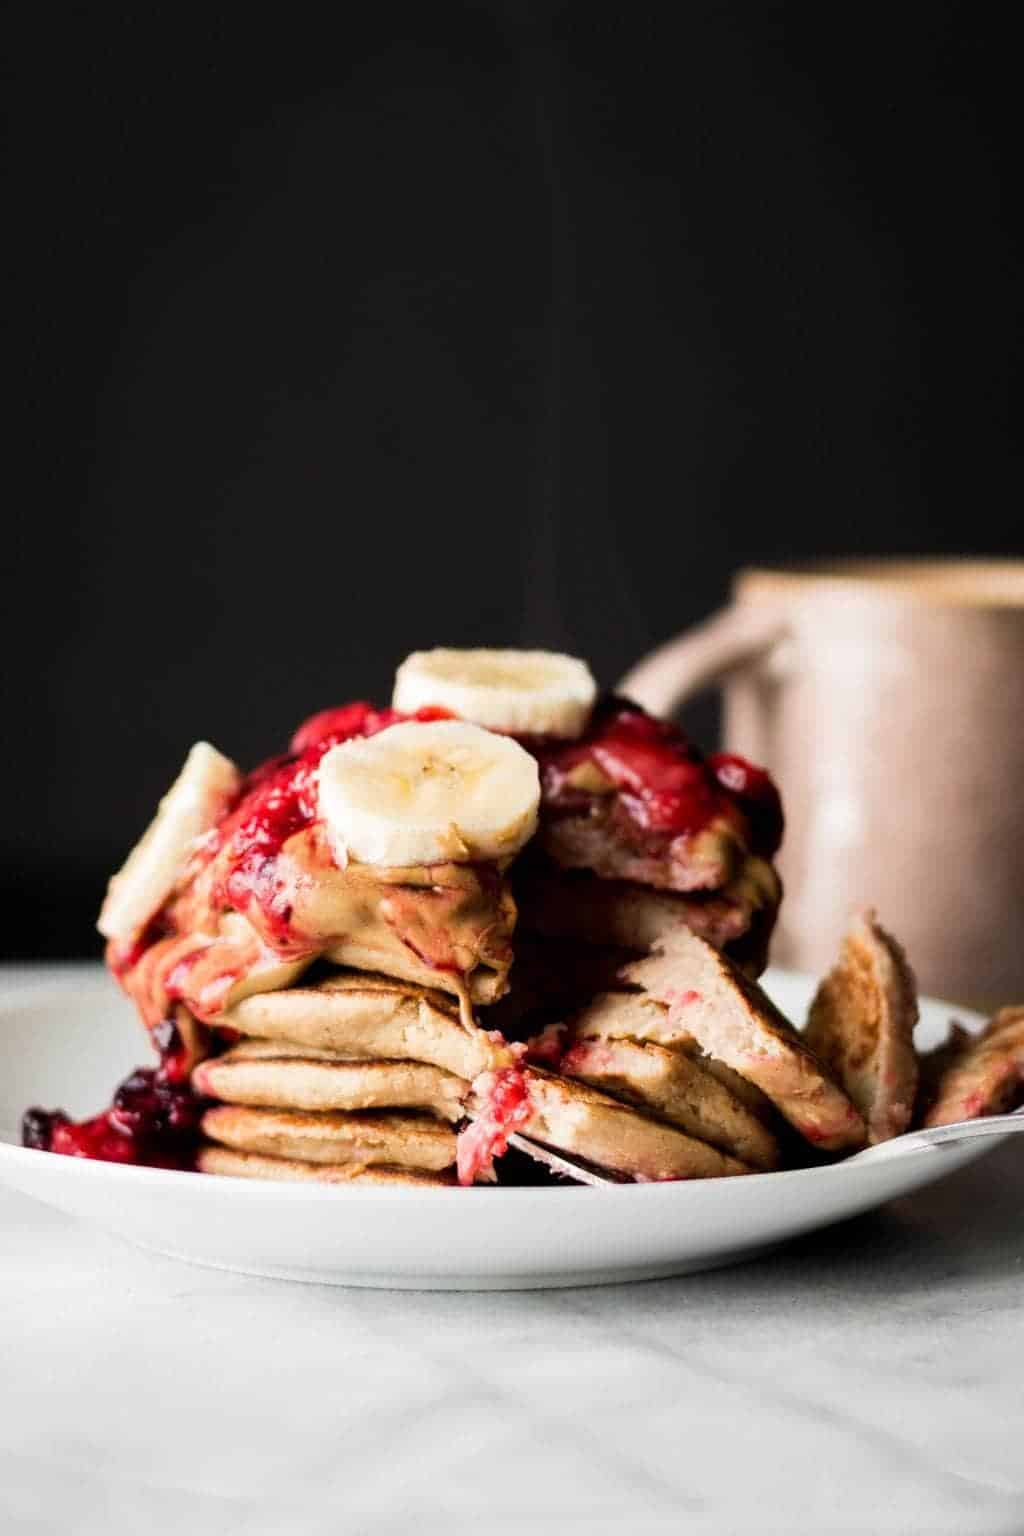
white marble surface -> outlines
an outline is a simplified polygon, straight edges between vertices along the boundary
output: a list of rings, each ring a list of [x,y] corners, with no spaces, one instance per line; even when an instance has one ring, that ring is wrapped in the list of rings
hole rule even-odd
[[[318,1536],[322,1533],[605,1532],[1019,1533],[1024,1530],[1024,1155],[1011,1144],[940,1185],[744,1267],[671,1281],[584,1291],[470,1294],[367,1292],[248,1279],[151,1257],[13,1194],[0,1194],[0,1531],[92,1536],[189,1531],[190,1536]]]

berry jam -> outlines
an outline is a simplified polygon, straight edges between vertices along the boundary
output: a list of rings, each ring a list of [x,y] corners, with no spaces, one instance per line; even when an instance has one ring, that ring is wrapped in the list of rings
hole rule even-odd
[[[706,760],[676,724],[653,717],[628,701],[611,695],[599,703],[584,737],[570,743],[538,738],[522,740],[540,761],[545,805],[555,812],[583,812],[592,804],[596,794],[586,786],[585,769],[590,764],[618,796],[619,805],[642,831],[669,838],[698,832],[716,818],[734,819],[738,809],[749,825],[752,851],[769,858],[781,842],[782,814],[778,793],[768,774],[738,757],[722,753]]]
[[[768,772],[735,754],[718,753],[710,756],[707,761],[718,782],[740,805],[751,827],[752,847],[764,857],[770,858],[781,845],[784,829],[784,819],[780,795]]]
[[[83,1122],[73,1122],[61,1111],[47,1111],[35,1106],[22,1116],[22,1142],[25,1147],[90,1159],[176,1169],[194,1169],[201,1117],[207,1104],[193,1093],[189,1085],[185,1045],[172,1019],[154,1028],[151,1035],[161,1052],[160,1066],[136,1070],[118,1086],[109,1109]]]
[[[22,1143],[27,1147],[83,1158],[175,1169],[194,1169],[201,1116],[206,1106],[186,1084],[168,1082],[158,1069],[138,1069],[119,1085],[109,1109],[86,1121],[74,1123],[61,1111],[48,1112],[37,1107],[27,1111],[22,1122]]]
[[[412,720],[427,721],[451,718],[449,712],[442,708],[424,708],[411,715],[389,708],[379,709],[363,700],[324,710],[306,720],[295,732],[289,750],[292,756],[302,756],[312,749],[317,750],[319,758],[330,747],[349,739],[372,736],[392,725]]]
[[[190,1060],[189,1051],[173,1019],[163,1019],[150,1032],[150,1036],[159,1053],[161,1062],[160,1071],[162,1078],[168,1083],[179,1084],[187,1080],[189,1074]]]
[[[473,1092],[479,1108],[474,1119],[459,1135],[457,1141],[457,1171],[459,1184],[472,1185],[479,1177],[492,1175],[494,1159],[501,1156],[508,1150],[509,1136],[529,1122],[532,1112],[528,1082],[520,1064],[481,1074],[473,1083]]]
[[[568,1026],[560,1021],[546,1025],[538,1034],[529,1038],[526,1043],[525,1059],[531,1064],[539,1065],[558,1072],[565,1051]]]

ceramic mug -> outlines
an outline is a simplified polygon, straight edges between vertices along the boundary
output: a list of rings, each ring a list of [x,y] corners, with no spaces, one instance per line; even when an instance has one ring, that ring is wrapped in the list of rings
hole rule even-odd
[[[786,889],[773,959],[819,973],[832,962],[852,907],[869,903],[904,944],[923,990],[966,1002],[1024,1002],[1024,561],[851,561],[738,573],[730,606],[698,628],[667,643],[631,670],[619,689],[656,713],[670,714],[691,694],[718,681],[725,685],[724,745],[770,768],[783,793],[788,828],[779,863]]]

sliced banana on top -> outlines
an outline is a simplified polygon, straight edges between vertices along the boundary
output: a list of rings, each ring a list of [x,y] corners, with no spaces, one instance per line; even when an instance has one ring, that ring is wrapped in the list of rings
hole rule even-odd
[[[570,738],[582,734],[596,700],[597,686],[587,664],[576,658],[555,652],[506,649],[437,649],[412,653],[397,670],[392,707],[410,714],[423,706],[444,706],[462,719],[495,730],[520,734],[539,734]]]
[[[318,808],[339,864],[350,858],[372,865],[403,866],[504,859],[516,853],[535,832],[540,791],[537,761],[514,741],[461,721],[397,724],[370,738],[352,739],[329,750],[318,769]]]
[[[241,786],[241,776],[235,764],[206,742],[199,742],[191,748],[180,774],[160,802],[156,815],[118,873],[111,878],[97,925],[103,937],[125,942],[136,936],[172,892],[196,840],[216,825]]]

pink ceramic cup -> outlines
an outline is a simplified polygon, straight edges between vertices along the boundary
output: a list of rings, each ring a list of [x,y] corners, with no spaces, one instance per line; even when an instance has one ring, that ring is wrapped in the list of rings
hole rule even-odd
[[[964,1001],[1003,1002],[1024,1000],[1024,561],[849,561],[737,574],[732,605],[700,627],[669,642],[633,668],[619,688],[656,713],[670,713],[698,689],[720,681],[725,687],[725,745],[769,767],[780,783],[788,829],[779,864],[787,889],[773,958],[818,973],[831,963],[852,906],[870,902],[905,945],[923,989]]]

